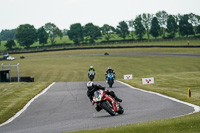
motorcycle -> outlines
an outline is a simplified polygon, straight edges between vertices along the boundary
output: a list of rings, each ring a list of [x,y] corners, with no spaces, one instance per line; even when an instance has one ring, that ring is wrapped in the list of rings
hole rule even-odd
[[[95,73],[93,72],[95,71],[90,71],[88,72],[88,76],[91,82],[92,81],[93,81]]]
[[[109,95],[105,93],[106,92],[102,90],[98,90],[94,92],[93,100],[93,104],[95,104],[106,111],[107,112],[112,116],[115,116],[118,112],[118,114],[122,114],[124,113],[124,109],[123,108],[114,98]]]
[[[108,73],[106,78],[107,80],[107,82],[110,88],[112,88],[112,86],[114,83],[114,74],[112,73]]]

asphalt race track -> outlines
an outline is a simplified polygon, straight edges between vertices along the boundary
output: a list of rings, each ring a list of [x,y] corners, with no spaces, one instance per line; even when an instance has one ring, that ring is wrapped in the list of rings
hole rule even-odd
[[[125,111],[123,115],[111,116],[103,110],[99,112],[96,112],[95,107],[90,102],[86,94],[87,89],[86,86],[86,82],[63,82],[55,83],[47,92],[40,96],[32,102],[28,108],[18,117],[11,122],[5,125],[0,127],[0,133],[56,133],[73,131],[87,129],[92,129],[96,128],[117,126],[122,125],[147,121],[159,119],[175,117],[183,115],[188,114],[194,111],[193,107],[177,102],[171,100],[157,95],[133,89],[121,83],[116,81],[112,89],[116,94],[119,97],[123,99],[122,105]],[[104,80],[100,82],[94,82],[104,86],[109,87]]]

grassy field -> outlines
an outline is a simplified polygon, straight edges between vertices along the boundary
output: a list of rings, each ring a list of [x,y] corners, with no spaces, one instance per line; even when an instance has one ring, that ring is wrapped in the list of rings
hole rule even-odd
[[[0,63],[9,64],[15,64],[20,63],[20,76],[31,76],[35,78],[35,83],[1,83],[0,92],[1,93],[0,98],[0,123],[1,123],[11,116],[23,106],[33,95],[37,94],[51,82],[61,82],[84,81],[88,81],[87,72],[90,65],[93,65],[96,71],[95,81],[101,81],[105,80],[104,74],[108,66],[111,66],[116,72],[116,79],[126,82],[136,87],[157,92],[180,99],[181,100],[195,104],[200,106],[200,87],[200,57],[174,56],[134,56],[129,53],[163,53],[196,54],[200,54],[199,48],[131,48],[129,49],[109,49],[87,50],[77,50],[53,52],[49,52],[25,54],[24,53],[25,59],[19,59],[22,54],[10,55],[16,57],[16,61],[1,61]],[[176,132],[180,133],[185,132],[200,132],[200,112],[192,115],[177,118],[160,120],[123,126],[98,130],[92,130],[92,132],[110,132],[140,132],[144,133],[149,132]],[[151,85],[141,85],[141,79],[145,77],[155,77],[155,84]],[[123,74],[133,74],[133,80],[123,80]],[[192,98],[187,98],[187,89],[191,87],[192,94]],[[105,51],[111,54],[108,56],[104,56]],[[24,101],[20,106],[16,107],[20,102]],[[91,132],[89,131],[78,131],[81,132]],[[5,115],[6,113],[7,117],[1,117]],[[25,96],[28,99],[24,99]],[[30,94],[30,96],[26,95]]]
[[[159,50],[159,53],[183,53],[192,54],[190,53],[198,54],[200,50],[195,48],[185,49],[176,49],[156,48],[142,49],[139,48],[135,49],[114,49],[92,50],[77,50],[71,51],[49,52],[25,54],[22,55],[26,57],[23,61],[20,57],[22,54],[10,55],[15,57],[17,59],[11,62],[7,61],[2,61],[2,63],[7,64],[15,64],[20,63],[20,76],[29,76],[34,77],[36,82],[59,82],[82,81],[88,81],[87,72],[90,65],[92,65],[95,67],[97,75],[96,74],[95,80],[104,80],[104,75],[107,68],[109,66],[113,67],[117,73],[117,79],[122,79],[124,74],[131,73],[136,77],[141,76],[153,75],[158,73],[162,74],[167,73],[175,73],[187,71],[196,71],[198,64],[199,58],[195,58],[187,57],[173,57],[146,56],[120,56],[120,54],[117,56],[104,56],[104,53],[107,52],[111,54],[114,53],[155,53]],[[191,67],[191,69],[187,70],[187,69]]]
[[[188,46],[188,41],[190,42],[189,46],[200,46],[200,39],[194,39],[196,38],[191,39],[183,38],[183,40],[163,40],[163,41],[150,38],[150,40],[148,43],[147,40],[143,41],[136,41],[129,43],[124,43],[124,42],[109,44],[110,47],[111,46],[156,46],[160,45],[165,46]],[[56,40],[55,38],[57,47],[56,48],[52,48],[50,49],[67,48],[76,47],[80,47],[80,45],[73,45],[73,41],[69,40],[68,36],[65,36],[61,39],[57,37]],[[94,47],[98,46],[99,47],[104,47],[108,46],[108,44],[106,43],[98,44],[98,42],[100,42],[104,39],[99,39],[101,40],[96,41],[97,43],[92,45],[90,44],[85,44],[84,47],[92,46]],[[7,41],[1,41],[0,50],[1,51],[7,50],[5,49],[7,48],[3,45],[5,45]],[[38,43],[40,42],[36,42],[30,47],[36,47],[37,50],[40,50],[41,44]],[[15,42],[17,46],[15,47],[17,48],[22,48],[17,42],[16,40]],[[68,44],[71,43],[72,45],[59,46],[59,44]],[[48,44],[45,44],[45,46],[51,46],[50,40],[49,39]],[[122,38],[116,37],[115,40],[122,40]],[[48,49],[50,48],[45,48]],[[128,39],[130,39],[129,37]]]

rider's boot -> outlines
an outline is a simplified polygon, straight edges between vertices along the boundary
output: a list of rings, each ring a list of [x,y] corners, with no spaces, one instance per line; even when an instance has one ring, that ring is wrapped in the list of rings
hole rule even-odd
[[[116,100],[119,102],[122,102],[122,99],[121,99],[116,96],[115,99]]]

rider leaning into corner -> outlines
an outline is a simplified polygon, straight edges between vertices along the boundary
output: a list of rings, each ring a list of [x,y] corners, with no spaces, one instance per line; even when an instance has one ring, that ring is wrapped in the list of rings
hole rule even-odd
[[[113,69],[112,70],[110,66],[109,66],[105,74],[106,77],[105,77],[107,80],[107,74],[112,73],[113,73],[115,79],[115,73]]]
[[[121,102],[122,102],[122,100],[116,96],[114,92],[110,90],[109,90],[104,87],[103,86],[94,84],[92,81],[89,81],[87,84],[88,92],[87,90],[87,95],[89,98],[91,102],[93,102],[93,98],[94,94],[95,91],[100,90],[100,89],[105,91],[105,93],[113,97],[116,101]],[[97,106],[96,107],[95,109],[99,112],[102,108],[101,108]]]

